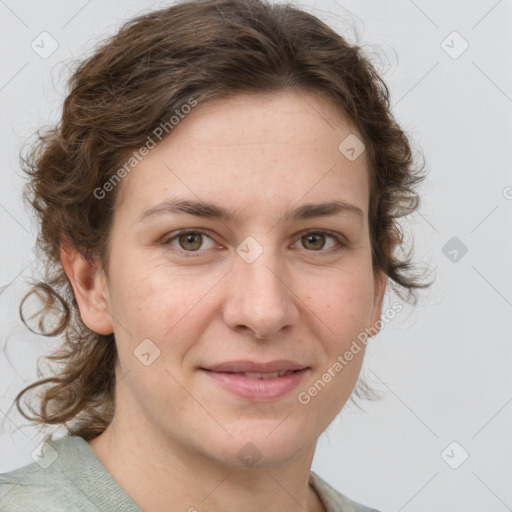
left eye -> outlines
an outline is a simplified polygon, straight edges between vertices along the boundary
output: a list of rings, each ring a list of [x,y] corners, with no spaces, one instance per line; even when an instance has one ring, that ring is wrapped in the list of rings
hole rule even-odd
[[[315,231],[303,234],[299,240],[303,243],[305,247],[313,250],[314,251],[318,251],[325,248],[326,241],[325,243],[326,238],[331,238],[335,242],[329,247],[326,248],[329,249],[337,245],[341,246],[342,244],[340,237],[330,233],[322,231]]]

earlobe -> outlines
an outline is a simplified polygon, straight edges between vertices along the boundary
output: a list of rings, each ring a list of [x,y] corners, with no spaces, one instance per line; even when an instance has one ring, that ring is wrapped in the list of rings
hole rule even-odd
[[[107,282],[103,271],[99,265],[90,263],[77,249],[67,243],[63,242],[60,250],[62,264],[70,282],[79,307],[82,320],[87,327],[98,334],[109,334],[113,333],[113,324],[110,312],[110,307]]]

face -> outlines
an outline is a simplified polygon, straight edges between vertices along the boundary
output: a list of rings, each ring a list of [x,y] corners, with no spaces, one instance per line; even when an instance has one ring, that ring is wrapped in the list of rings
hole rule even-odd
[[[365,346],[339,371],[332,369],[362,331],[379,320],[384,281],[375,279],[372,267],[368,220],[369,178],[365,154],[350,162],[337,147],[350,134],[358,135],[325,98],[309,93],[282,92],[258,96],[242,95],[198,105],[121,183],[113,222],[108,279],[103,284],[119,354],[117,405],[120,411],[129,411],[125,421],[168,443],[225,463],[242,465],[241,450],[258,450],[264,465],[288,462],[313,444],[345,404],[358,378]],[[290,370],[292,364],[304,369],[288,375],[257,379],[256,370]],[[281,360],[276,367],[250,367]],[[232,361],[248,361],[250,366],[235,366]],[[336,202],[337,207],[319,206]],[[315,392],[309,389],[320,380]]]

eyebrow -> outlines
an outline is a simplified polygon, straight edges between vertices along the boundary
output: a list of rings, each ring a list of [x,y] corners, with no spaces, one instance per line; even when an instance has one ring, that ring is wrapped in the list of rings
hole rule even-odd
[[[166,214],[186,214],[204,218],[217,219],[225,222],[242,223],[246,218],[239,212],[234,212],[221,206],[201,201],[175,198],[166,200],[144,211],[138,218],[138,222],[144,221],[150,217]],[[364,221],[364,213],[360,208],[344,201],[339,200],[323,203],[307,203],[286,212],[281,216],[280,221],[285,222],[301,220],[325,216],[332,216],[349,214]]]

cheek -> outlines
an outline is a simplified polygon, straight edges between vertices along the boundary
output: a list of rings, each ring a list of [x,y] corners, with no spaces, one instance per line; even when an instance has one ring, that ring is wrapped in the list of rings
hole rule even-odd
[[[120,260],[113,270],[113,280],[116,284],[111,302],[114,312],[135,328],[149,322],[154,328],[157,320],[162,321],[162,315],[167,316],[178,313],[178,309],[182,307],[183,301],[178,298],[184,295],[179,279],[167,268],[160,264],[133,254],[130,258],[126,257]]]
[[[188,349],[191,344],[198,338],[210,319],[211,310],[208,292],[218,280],[218,276],[210,275],[202,279],[193,279],[190,274],[172,270],[163,265],[147,265],[142,270],[140,266],[132,267],[140,269],[135,272],[131,271],[125,265],[124,274],[121,265],[115,277],[117,285],[114,291],[111,302],[113,314],[118,321],[119,326],[116,333],[120,349],[129,355],[146,338],[150,339],[160,350],[159,362],[178,360]]]
[[[182,403],[186,401],[187,395],[179,384],[183,379],[181,368],[181,361],[200,334],[201,322],[195,321],[199,313],[205,316],[206,312],[197,305],[199,291],[198,284],[190,285],[190,278],[173,275],[160,268],[147,266],[134,273],[120,267],[116,277],[117,284],[113,298],[114,314],[119,321],[115,332],[122,375],[131,395],[137,398],[139,405],[150,415],[159,414],[159,407],[166,407],[174,413],[178,413]],[[153,391],[158,388],[167,391],[157,395]]]
[[[313,278],[304,284],[303,294],[310,309],[318,316],[319,320],[324,322],[332,335],[336,335],[338,343],[357,333],[368,326],[373,306],[373,280],[370,269],[354,267],[352,271],[341,272],[336,276],[331,276],[315,283]]]
[[[318,399],[317,406],[329,417],[338,412],[351,393],[359,375],[366,347],[365,333],[370,324],[371,313],[373,306],[373,278],[367,278],[365,273],[358,274],[354,273],[338,280],[329,282],[329,286],[324,286],[324,294],[311,295],[311,310],[315,312],[317,329],[316,338],[322,342],[324,354],[318,368],[318,372],[306,393],[310,398],[321,392],[322,397]]]

